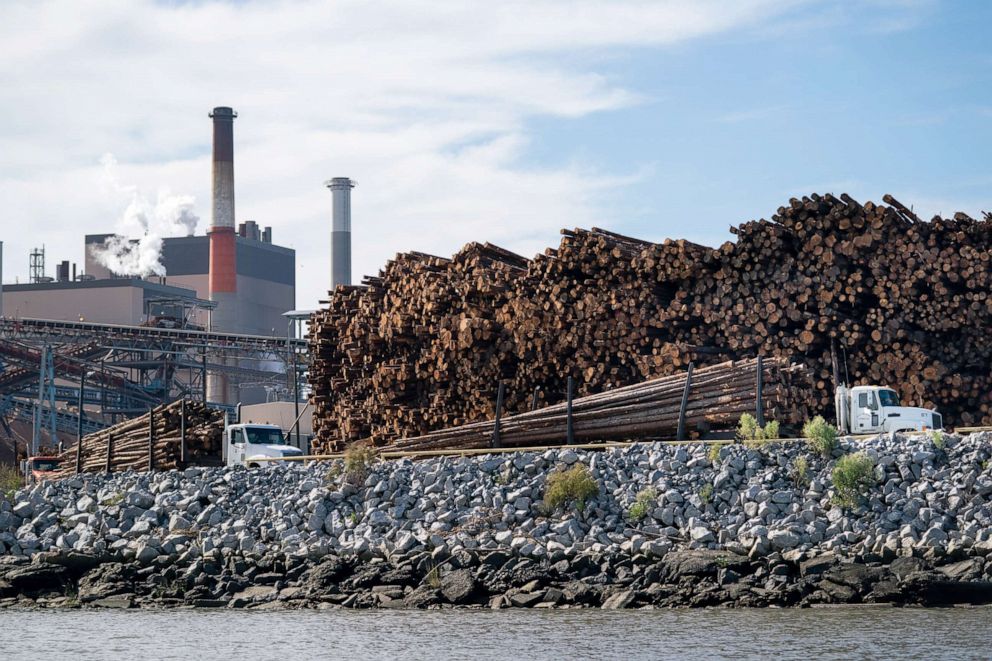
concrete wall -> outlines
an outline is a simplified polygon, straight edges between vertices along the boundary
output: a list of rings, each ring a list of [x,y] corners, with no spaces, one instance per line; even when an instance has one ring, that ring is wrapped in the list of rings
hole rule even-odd
[[[193,290],[137,280],[111,279],[79,282],[6,285],[3,290],[3,303],[6,316],[42,318],[69,321],[84,321],[119,324],[139,324],[145,321],[144,310],[144,301],[149,298],[168,297],[195,297]]]
[[[85,321],[120,324],[139,324],[143,319],[143,302],[142,289],[135,287],[94,288],[70,288],[34,291],[12,290],[8,285],[3,292],[3,306],[6,315],[12,317],[29,317],[71,321]]]

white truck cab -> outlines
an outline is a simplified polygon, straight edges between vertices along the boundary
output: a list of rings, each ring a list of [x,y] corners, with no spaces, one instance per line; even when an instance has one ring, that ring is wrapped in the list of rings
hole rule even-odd
[[[245,423],[226,425],[224,433],[224,458],[226,466],[244,465],[250,467],[258,467],[279,462],[256,461],[260,458],[270,458],[303,456],[303,451],[285,443],[284,433],[279,426],[265,424]]]
[[[838,431],[843,434],[864,434],[912,431],[943,430],[942,416],[935,411],[923,408],[901,406],[898,394],[891,388],[883,386],[858,386],[850,387],[842,385],[837,388],[835,396],[835,403]]]

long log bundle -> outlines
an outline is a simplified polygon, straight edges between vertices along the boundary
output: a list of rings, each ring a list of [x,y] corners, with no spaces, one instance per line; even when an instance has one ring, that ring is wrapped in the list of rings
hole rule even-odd
[[[184,405],[181,400],[157,407],[148,413],[86,436],[82,438],[81,472],[115,472],[127,470],[169,470],[189,465],[220,462],[225,415],[222,411],[210,408],[199,402],[187,400]],[[76,450],[74,446],[60,455],[60,478],[75,474]],[[185,426],[186,462],[182,462],[183,413],[185,409]]]
[[[829,416],[832,412],[833,354],[846,382],[888,385],[898,390],[905,403],[939,408],[951,425],[992,424],[992,271],[992,222],[958,214],[925,222],[899,201],[885,195],[886,204],[860,203],[846,195],[813,195],[791,201],[768,220],[751,221],[730,229],[737,239],[714,249],[678,239],[655,244],[602,230],[563,230],[561,245],[529,260],[488,244],[470,244],[450,259],[415,253],[400,254],[361,286],[339,287],[312,320],[310,377],[317,449],[331,450],[369,437],[378,444],[494,418],[497,383],[505,383],[504,415],[529,411],[535,394],[539,408],[563,401],[567,377],[574,377],[579,397],[683,372],[691,361],[698,367],[757,355],[804,363],[813,370],[813,389],[802,405]]]
[[[689,373],[664,377],[576,399],[572,402],[573,440],[579,442],[675,437],[681,415],[686,425],[723,429],[735,426],[742,414],[756,412],[759,387],[757,376],[758,360],[728,361]],[[807,368],[799,365],[783,365],[781,360],[763,360],[760,387],[763,414],[786,425],[796,425],[806,418],[808,412],[794,403],[805,401],[811,388],[811,377]],[[568,405],[564,403],[499,419],[498,444],[508,447],[533,446],[565,443],[567,436]],[[397,450],[425,450],[482,448],[494,445],[494,421],[485,421],[429,433],[418,437],[401,439],[393,442]],[[682,405],[683,394],[687,394],[684,411]]]

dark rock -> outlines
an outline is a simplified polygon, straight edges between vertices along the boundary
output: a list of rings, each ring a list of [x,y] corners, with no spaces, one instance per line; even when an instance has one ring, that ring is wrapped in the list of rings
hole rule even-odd
[[[922,559],[914,557],[900,557],[890,563],[888,567],[889,571],[899,579],[902,580],[910,575],[925,570],[926,564]]]
[[[5,575],[4,579],[14,589],[21,593],[32,594],[54,591],[61,591],[69,580],[69,573],[66,568],[58,565],[36,564],[19,566]]]
[[[981,577],[983,565],[981,559],[977,558],[971,558],[937,568],[936,570],[949,579],[956,580],[969,580]]]
[[[284,573],[276,572],[269,572],[265,573],[262,573],[255,576],[252,582],[259,585],[273,585],[285,579],[286,577]]]
[[[134,607],[134,596],[129,594],[125,595],[121,595],[113,596],[97,599],[90,601],[90,605],[95,607],[111,609],[129,609]]]
[[[404,602],[407,607],[412,608],[425,608],[429,606],[441,603],[441,595],[440,591],[428,585],[421,585],[405,597]]]
[[[819,585],[820,590],[828,597],[831,602],[836,603],[849,603],[855,599],[856,591],[849,586],[833,582],[829,580],[823,580]]]
[[[598,600],[599,593],[599,589],[595,588],[584,581],[580,580],[573,580],[566,584],[562,589],[562,593],[565,599],[576,604],[589,604]]]
[[[946,606],[958,604],[987,604],[992,603],[992,581],[959,581],[947,580],[944,575],[934,571],[912,573],[902,582],[901,587],[915,597],[915,601],[926,606]]]
[[[441,592],[446,601],[453,604],[459,604],[467,602],[470,598],[475,589],[475,579],[472,571],[465,569],[459,569],[445,574],[441,579]]]
[[[136,574],[132,566],[116,563],[108,563],[95,568],[84,574],[78,583],[78,597],[81,602],[88,602],[113,596],[135,592],[134,581]]]
[[[402,586],[409,585],[413,585],[418,582],[413,570],[412,566],[408,565],[403,566],[391,569],[383,573],[380,577],[384,584],[400,585]]]
[[[688,576],[715,576],[720,568],[731,568],[746,567],[749,563],[748,558],[726,551],[698,550],[671,552],[665,556],[664,565],[668,576],[673,579]]]
[[[511,558],[510,554],[506,552],[497,550],[487,554],[481,560],[481,564],[492,569],[498,569],[504,566]]]
[[[33,558],[33,562],[44,564],[63,566],[72,574],[77,576],[101,564],[112,561],[113,557],[109,555],[101,555],[76,551],[50,551],[36,554]]]
[[[328,556],[321,563],[311,570],[307,583],[310,589],[318,591],[325,591],[329,588],[335,586],[344,573],[345,569],[344,563],[338,558],[334,556]]]
[[[736,583],[740,580],[741,576],[733,569],[722,568],[718,571],[717,582],[722,586],[727,586],[725,585]]]
[[[800,562],[800,575],[804,577],[822,574],[839,562],[834,553],[826,553],[804,561]]]
[[[858,563],[848,563],[831,568],[824,573],[824,578],[832,582],[850,587],[858,593],[863,594],[869,591],[871,584],[880,579],[884,573],[883,569],[876,567],[871,567]]]
[[[874,602],[885,603],[898,603],[903,601],[903,592],[899,585],[898,581],[890,579],[882,579],[873,586],[870,596],[870,600]]]
[[[637,593],[633,590],[623,590],[614,593],[606,598],[602,605],[602,609],[612,610],[613,609],[624,609],[633,605],[637,597]]]
[[[528,608],[542,601],[544,594],[543,590],[540,592],[520,592],[507,595],[511,605],[515,607]]]

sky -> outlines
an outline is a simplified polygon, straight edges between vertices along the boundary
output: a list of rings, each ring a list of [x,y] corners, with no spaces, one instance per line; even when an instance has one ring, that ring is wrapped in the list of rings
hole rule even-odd
[[[135,202],[151,216],[177,205],[199,218],[198,234],[210,224],[211,107],[234,106],[236,218],[273,226],[274,242],[297,250],[297,308],[315,308],[328,289],[331,195],[322,182],[336,176],[353,177],[353,280],[375,273],[397,252],[413,250],[448,256],[470,241],[489,241],[529,256],[558,244],[560,228],[596,226],[651,240],[681,237],[714,246],[731,239],[729,226],[769,215],[795,195],[845,191],[861,202],[890,193],[923,216],[992,210],[992,51],[992,3],[912,0],[568,1],[343,0],[332,2],[3,1],[0,5],[0,238],[4,243],[3,280],[27,281],[29,249],[45,244],[49,276],[60,259],[83,262],[83,234],[134,229]]]

